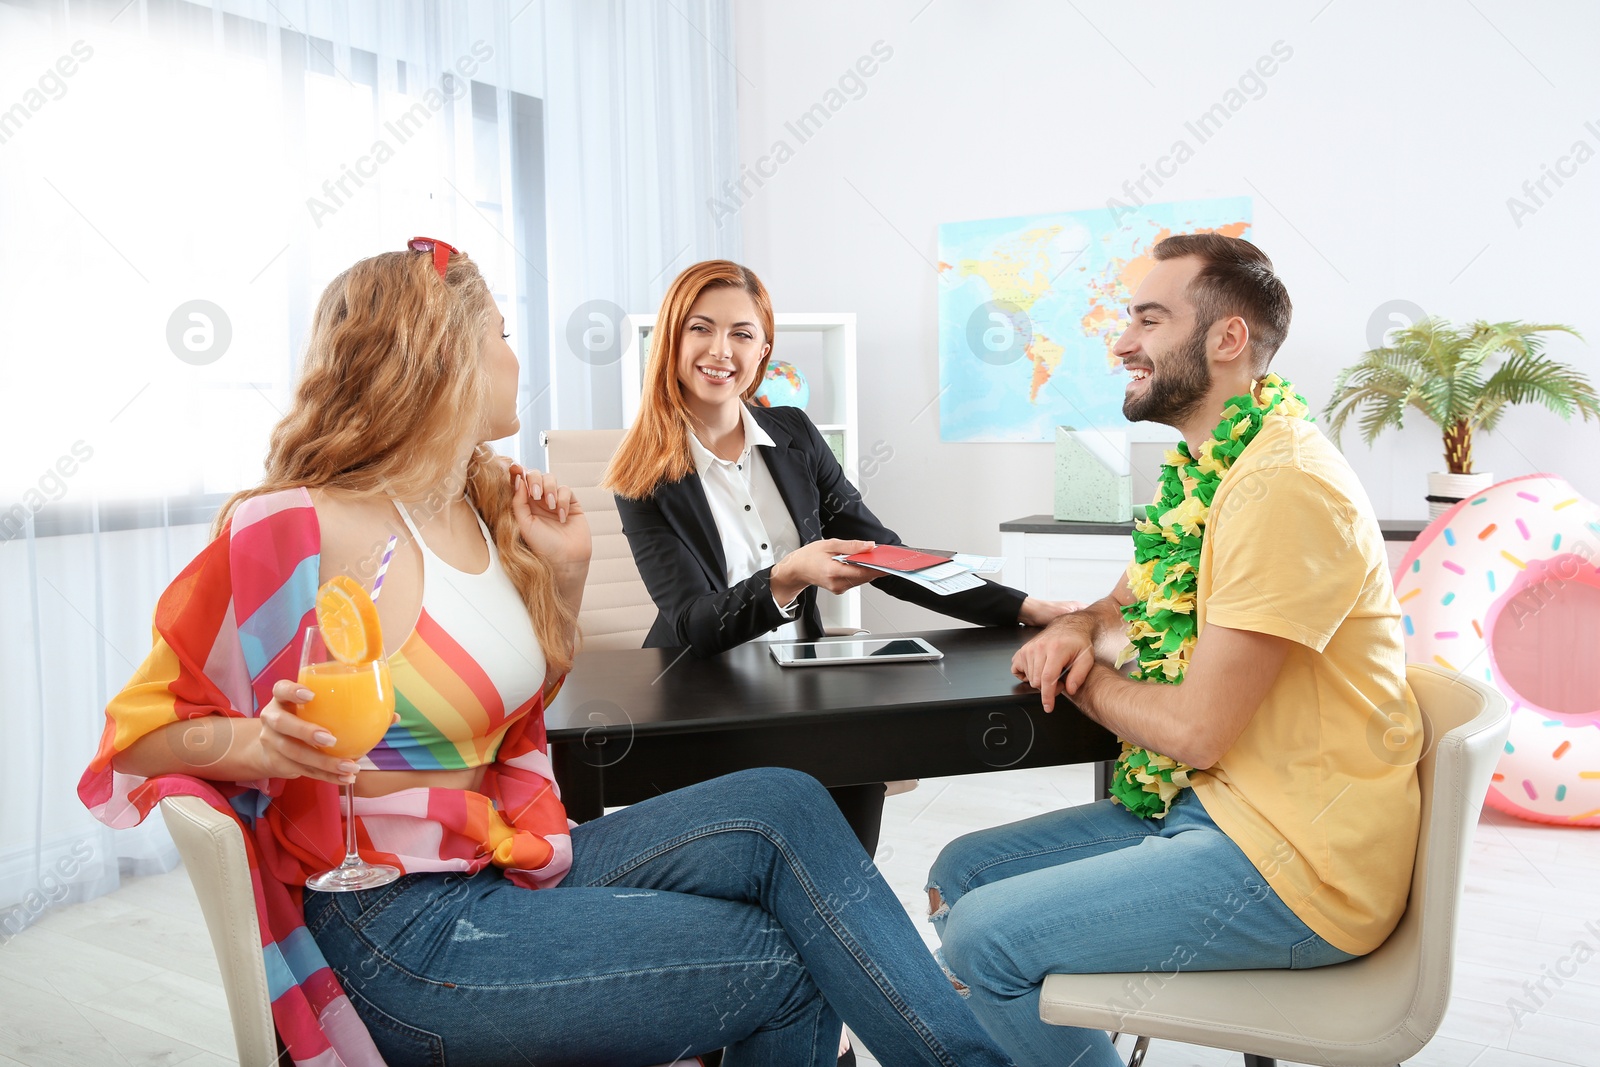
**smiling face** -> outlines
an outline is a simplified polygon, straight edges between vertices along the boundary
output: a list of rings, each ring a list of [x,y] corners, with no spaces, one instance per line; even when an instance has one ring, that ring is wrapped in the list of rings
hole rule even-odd
[[[1208,356],[1212,323],[1197,323],[1195,306],[1186,293],[1201,265],[1197,258],[1191,256],[1157,262],[1138,289],[1129,305],[1131,321],[1113,348],[1113,355],[1121,360],[1130,377],[1124,396],[1123,416],[1133,422],[1149,421],[1177,427],[1204,403],[1213,381]]]
[[[481,432],[482,440],[491,441],[508,437],[516,433],[520,427],[517,405],[519,366],[517,357],[507,342],[504,316],[497,310],[491,310],[489,323],[481,340],[480,348],[488,383],[488,406],[485,418],[486,425]]]
[[[731,286],[720,286],[704,290],[690,307],[679,341],[677,376],[690,411],[704,422],[728,404],[737,404],[751,388],[770,346],[761,326],[755,302],[745,290]]]

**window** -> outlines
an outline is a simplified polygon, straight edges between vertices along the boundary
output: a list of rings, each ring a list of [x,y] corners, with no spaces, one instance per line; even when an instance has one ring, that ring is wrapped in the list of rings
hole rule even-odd
[[[135,4],[71,4],[64,23],[58,5],[0,4],[5,66],[45,77],[42,92],[16,100],[27,116],[0,125],[0,231],[8,235],[0,308],[13,332],[1,372],[8,396],[25,397],[6,432],[19,443],[0,454],[0,499],[9,510],[3,534],[52,503],[37,532],[86,527],[90,499],[115,513],[133,502],[164,499],[189,510],[258,481],[270,429],[287,408],[315,302],[327,282],[356,259],[402,245],[414,233],[442,237],[471,254],[490,283],[523,361],[523,433],[497,447],[515,456],[535,455],[537,429],[550,424],[542,100],[498,75],[512,68],[503,39],[452,9],[424,32],[420,17],[360,26],[355,3],[344,40],[327,28],[285,25],[181,0],[135,0]],[[60,456],[89,455],[61,466]]]

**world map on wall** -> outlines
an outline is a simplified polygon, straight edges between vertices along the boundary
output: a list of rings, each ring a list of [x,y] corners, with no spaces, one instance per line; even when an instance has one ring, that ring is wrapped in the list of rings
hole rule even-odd
[[[1237,197],[946,224],[939,227],[939,320],[941,440],[959,442],[1054,442],[1056,427],[1128,429],[1120,410],[1127,377],[1110,351],[1125,324],[1126,304],[1155,261],[1149,252],[1160,240],[1174,234],[1211,232],[1249,238],[1252,201]]]

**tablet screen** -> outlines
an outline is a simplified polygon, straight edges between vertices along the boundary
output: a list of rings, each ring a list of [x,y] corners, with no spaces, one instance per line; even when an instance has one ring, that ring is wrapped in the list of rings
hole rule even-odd
[[[888,658],[903,656],[928,656],[928,649],[920,642],[908,639],[830,641],[825,643],[800,643],[786,646],[790,658],[796,661],[815,661],[845,659]]]

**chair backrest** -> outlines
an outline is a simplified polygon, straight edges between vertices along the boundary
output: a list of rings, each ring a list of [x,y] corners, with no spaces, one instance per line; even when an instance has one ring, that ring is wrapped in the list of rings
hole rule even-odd
[[[573,489],[588,518],[595,543],[579,621],[583,648],[590,650],[640,648],[658,613],[636,566],[611,493],[598,484],[625,431],[613,430],[548,430],[541,435],[547,451],[547,470]]]
[[[200,903],[221,972],[241,1067],[270,1067],[278,1061],[279,1047],[271,1009],[251,878],[243,838],[237,823],[196,796],[166,797],[159,803],[167,826],[183,859]]]
[[[1459,907],[1464,891],[1466,864],[1488,786],[1510,729],[1507,702],[1497,691],[1452,672],[1412,663],[1406,674],[1424,717],[1424,749],[1417,765],[1421,798],[1421,824],[1408,904],[1398,926],[1378,949],[1351,966],[1358,966],[1367,985],[1362,999],[1380,1015],[1404,1007],[1399,1026],[1413,1034],[1420,1047],[1435,1034],[1449,1005]]]

